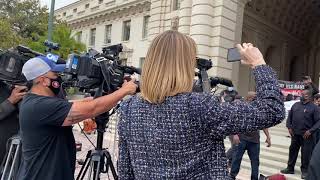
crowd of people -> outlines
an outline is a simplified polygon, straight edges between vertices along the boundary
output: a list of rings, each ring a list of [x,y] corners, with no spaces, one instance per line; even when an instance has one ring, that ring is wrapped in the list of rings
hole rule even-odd
[[[291,139],[291,143],[288,154],[288,164],[287,168],[280,171],[283,174],[293,174],[295,173],[294,169],[300,148],[301,148],[301,178],[304,179],[308,176],[308,171],[314,171],[310,174],[308,179],[319,179],[319,175],[316,171],[311,168],[315,166],[316,157],[313,158],[313,163],[310,168],[310,163],[313,152],[315,149],[315,145],[319,142],[320,136],[320,102],[320,95],[318,89],[313,84],[309,76],[303,78],[304,80],[305,89],[302,91],[301,96],[297,96],[301,100],[296,100],[295,96],[289,93],[284,100],[292,105],[288,111],[288,116],[286,119],[286,125]],[[259,161],[260,141],[259,139],[260,135],[258,131],[248,133],[231,135],[229,138],[232,145],[230,149],[227,152],[228,159],[231,177],[235,178],[239,171],[244,152],[247,151],[251,164],[251,180],[259,180]],[[271,147],[271,137],[267,129],[263,129],[264,135],[265,133],[267,147]],[[249,102],[253,101],[256,96],[256,92],[249,92],[245,100]],[[314,156],[318,156],[316,152]],[[233,100],[237,102],[237,99]]]
[[[26,87],[16,87],[11,93],[5,92],[1,98],[0,113],[0,132],[7,135],[1,137],[1,154],[5,151],[3,145],[6,139],[19,131],[22,141],[22,163],[17,178],[21,180],[53,180],[60,179],[73,180],[74,176],[76,156],[75,141],[72,132],[72,125],[87,119],[93,119],[100,114],[107,112],[114,107],[123,98],[128,95],[133,95],[121,103],[119,110],[120,117],[118,125],[119,145],[118,176],[120,180],[145,179],[215,179],[228,180],[234,179],[239,171],[241,160],[245,150],[249,154],[252,166],[252,179],[258,179],[260,142],[259,130],[264,130],[267,137],[266,145],[271,146],[271,141],[268,129],[282,122],[285,118],[285,111],[283,99],[278,83],[276,73],[266,64],[262,54],[259,49],[250,43],[236,44],[242,58],[242,64],[249,66],[252,70],[256,83],[256,92],[250,92],[245,101],[239,96],[235,96],[232,102],[222,102],[229,101],[228,93],[221,99],[209,93],[200,93],[192,92],[193,82],[195,73],[197,48],[193,39],[176,31],[167,31],[155,37],[150,46],[142,70],[140,85],[141,93],[136,94],[137,86],[133,77],[130,81],[125,81],[121,88],[111,94],[90,100],[70,102],[65,99],[58,97],[62,81],[59,73],[64,71],[64,65],[59,65],[46,57],[41,56],[30,59],[23,65],[22,72],[27,80],[33,84],[28,93],[25,92]],[[311,157],[311,152],[315,143],[312,138],[318,129],[318,110],[316,105],[312,103],[312,91],[304,90],[302,101],[295,104],[290,112],[287,125],[292,138],[292,143],[290,149],[288,167],[283,173],[292,173],[297,153],[301,145],[303,151],[303,174],[308,173],[309,180],[313,180],[317,163],[316,156]],[[230,163],[231,169],[229,173],[224,145],[224,139],[229,136],[233,143]],[[16,129],[9,133],[5,124],[15,123]],[[16,105],[19,101],[19,119]],[[1,88],[7,87],[1,83]]]

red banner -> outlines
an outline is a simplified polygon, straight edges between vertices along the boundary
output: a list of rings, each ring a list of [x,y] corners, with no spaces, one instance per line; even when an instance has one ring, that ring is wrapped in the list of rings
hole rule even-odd
[[[285,81],[283,81],[279,80],[279,84],[281,89],[281,92],[285,95],[283,96],[288,96],[286,95],[291,94],[295,96],[301,96],[301,94],[304,88],[304,86],[302,82]]]

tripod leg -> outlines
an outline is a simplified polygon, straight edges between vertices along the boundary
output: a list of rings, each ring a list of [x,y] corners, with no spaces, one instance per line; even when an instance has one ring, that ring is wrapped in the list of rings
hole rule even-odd
[[[99,171],[100,173],[100,166],[101,162],[100,161],[97,163],[97,167],[95,173],[96,173],[95,178],[94,180],[100,180],[100,176],[99,178],[100,175]]]
[[[88,151],[84,164],[83,164],[79,173],[77,177],[77,180],[83,180],[86,173],[90,165],[91,154],[91,150],[89,151]]]
[[[12,178],[14,169],[16,168],[15,165],[16,167],[16,162],[18,159],[17,158],[19,154],[19,151],[21,144],[19,143],[16,148],[15,151],[14,157],[13,160],[10,171],[8,179],[9,177],[9,179]]]
[[[94,167],[94,163],[92,160],[90,163],[90,167],[88,176],[88,180],[90,180],[91,179],[92,171],[95,173]],[[95,177],[94,174],[93,177]]]
[[[4,168],[4,169],[1,180],[5,180],[6,174],[9,167],[9,163],[11,158],[10,159],[13,149],[13,144],[11,144],[7,158]]]
[[[112,161],[111,156],[109,152],[105,151],[104,153],[104,157],[105,156],[107,160],[106,164],[108,167],[109,165],[113,176],[115,180],[118,180],[118,176],[117,176],[115,168]]]

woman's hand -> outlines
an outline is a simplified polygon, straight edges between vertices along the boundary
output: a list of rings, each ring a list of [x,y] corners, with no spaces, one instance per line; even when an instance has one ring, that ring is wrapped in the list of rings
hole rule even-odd
[[[241,63],[244,64],[248,65],[252,68],[254,68],[257,66],[261,65],[265,65],[266,64],[262,54],[259,49],[255,47],[250,43],[244,43],[241,45],[242,44],[237,44],[237,47],[240,53],[242,58]]]

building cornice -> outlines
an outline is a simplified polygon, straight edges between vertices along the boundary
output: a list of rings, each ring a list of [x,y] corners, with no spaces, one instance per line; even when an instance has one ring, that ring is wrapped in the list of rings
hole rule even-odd
[[[136,0],[125,4],[117,5],[110,6],[103,10],[95,13],[91,13],[82,17],[76,18],[69,20],[67,20],[67,23],[75,29],[80,28],[85,26],[89,26],[94,24],[98,24],[102,22],[119,18],[126,17],[136,14],[148,11],[150,11],[150,6],[151,4],[149,0],[142,0],[144,1],[138,0]]]
[[[59,8],[55,10],[55,13],[60,13],[58,12],[64,11],[71,8],[75,8],[72,6],[76,5],[81,4],[88,1],[89,0],[79,0],[77,1],[72,3],[65,6]]]

